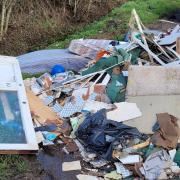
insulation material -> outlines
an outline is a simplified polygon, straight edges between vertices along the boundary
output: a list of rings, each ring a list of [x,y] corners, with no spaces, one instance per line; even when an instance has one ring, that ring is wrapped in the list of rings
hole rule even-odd
[[[139,131],[149,134],[153,133],[152,131],[152,127],[156,121],[156,114],[166,112],[175,116],[179,118],[180,117],[180,113],[179,109],[180,105],[180,85],[179,87],[180,81],[180,67],[171,67],[153,66],[147,67],[131,66],[129,69],[129,75],[127,87],[127,102],[136,103],[142,113],[142,116],[132,120],[125,121],[124,124],[135,127],[137,127]],[[178,121],[179,127],[180,125],[180,121]]]
[[[70,53],[69,52],[67,49],[50,49],[48,50],[44,50],[36,51],[22,55],[18,56],[17,58],[20,64],[21,71],[24,73],[36,74],[37,73],[51,71],[51,69],[54,65],[59,64],[60,64],[67,70],[73,70],[78,71],[82,68],[83,68],[88,64],[89,60],[89,59]]]
[[[131,66],[129,69],[129,77],[127,87],[127,92],[128,96],[137,96],[158,95],[180,95],[180,85],[179,87],[180,81],[180,67],[172,67],[152,66],[141,66],[143,67],[135,66]]]
[[[43,101],[33,94],[30,90],[26,89],[26,91],[27,95],[30,108],[31,111],[36,115],[36,119],[42,124],[44,124],[47,119],[52,120],[58,119],[58,117],[55,112],[52,111],[50,107],[46,106],[43,102]]]

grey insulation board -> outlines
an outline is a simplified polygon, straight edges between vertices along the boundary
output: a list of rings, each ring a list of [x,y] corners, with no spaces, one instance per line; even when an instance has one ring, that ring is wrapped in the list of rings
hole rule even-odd
[[[128,74],[127,97],[127,102],[136,103],[138,107],[142,113],[142,116],[138,118],[124,122],[126,124],[132,126],[137,127],[141,132],[151,134],[152,132],[152,127],[156,121],[156,113],[162,113],[166,112],[175,116],[180,119],[180,72],[180,67],[174,67],[152,66],[130,66]],[[180,120],[179,119],[178,123],[180,127]]]
[[[180,67],[173,67],[153,66],[130,66],[128,73],[127,96],[138,96],[157,95],[180,95]]]

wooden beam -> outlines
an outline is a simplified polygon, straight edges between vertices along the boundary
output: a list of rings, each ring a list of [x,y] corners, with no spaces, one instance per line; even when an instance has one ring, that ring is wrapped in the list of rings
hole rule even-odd
[[[180,37],[178,37],[176,41],[176,50],[177,54],[179,54],[180,56]]]

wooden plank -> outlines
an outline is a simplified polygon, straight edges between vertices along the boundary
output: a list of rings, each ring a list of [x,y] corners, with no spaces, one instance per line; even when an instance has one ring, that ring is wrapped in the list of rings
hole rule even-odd
[[[134,16],[136,22],[139,30],[141,34],[141,36],[144,42],[144,44],[149,50],[149,47],[144,34],[141,24],[142,24],[140,19],[135,9],[134,10],[133,8],[132,13]],[[153,63],[153,59],[151,54],[148,52],[149,57],[152,63]]]
[[[59,119],[55,112],[54,113],[52,109],[51,111],[51,108],[45,105],[44,105],[43,101],[36,96],[28,89],[26,89],[27,96],[30,108],[31,111],[35,113],[38,117],[36,117],[36,119],[39,123],[44,124],[47,119],[52,120]]]
[[[180,37],[178,37],[176,41],[176,50],[177,54],[179,54],[180,56]]]
[[[35,154],[39,151],[36,150],[0,150],[0,154]]]

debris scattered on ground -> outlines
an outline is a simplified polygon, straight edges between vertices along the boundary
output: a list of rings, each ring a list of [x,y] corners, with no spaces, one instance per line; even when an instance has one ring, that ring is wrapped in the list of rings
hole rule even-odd
[[[24,81],[31,111],[35,130],[41,153],[47,148],[58,146],[59,152],[75,158],[64,162],[63,160],[61,170],[65,172],[68,171],[74,173],[78,179],[120,179],[130,177],[136,177],[148,179],[166,179],[175,177],[180,175],[180,163],[179,159],[180,153],[180,121],[179,104],[180,90],[179,86],[180,64],[179,44],[180,32],[180,27],[177,23],[173,29],[169,29],[165,32],[147,29],[142,23],[137,13],[133,10],[129,25],[131,25],[126,37],[126,42],[121,42],[110,40],[81,39],[72,41],[69,48],[69,54],[80,57],[73,69],[72,62],[62,54],[63,63],[54,58],[51,63],[49,57],[45,57],[43,67],[46,72],[38,78],[27,79]],[[27,70],[33,73],[42,67],[39,62],[31,61],[27,67],[22,66],[22,70]],[[79,65],[81,59],[86,58],[86,63]]]

